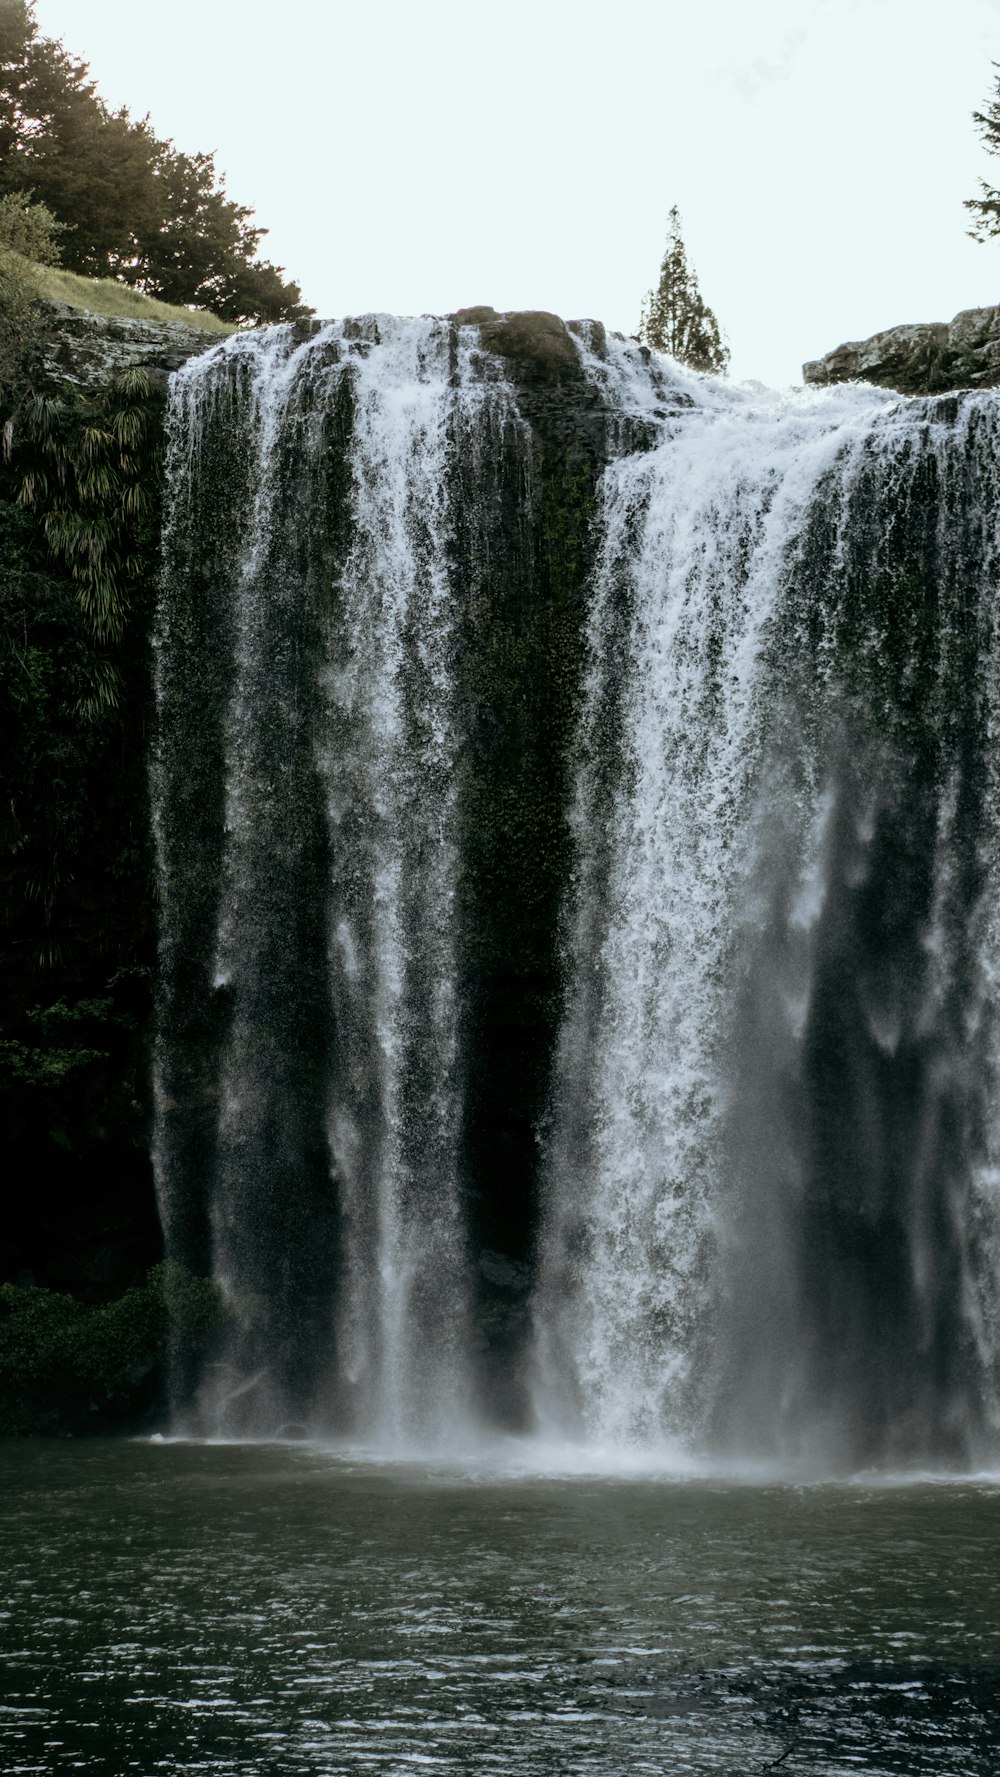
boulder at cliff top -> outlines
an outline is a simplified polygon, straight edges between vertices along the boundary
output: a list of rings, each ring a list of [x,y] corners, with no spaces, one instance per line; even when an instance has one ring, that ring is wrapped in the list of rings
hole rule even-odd
[[[1000,386],[1000,306],[965,310],[948,323],[902,325],[879,333],[864,341],[848,342],[821,358],[803,365],[803,378],[807,385],[828,385],[852,380],[863,381],[911,395],[923,395],[958,389]]]

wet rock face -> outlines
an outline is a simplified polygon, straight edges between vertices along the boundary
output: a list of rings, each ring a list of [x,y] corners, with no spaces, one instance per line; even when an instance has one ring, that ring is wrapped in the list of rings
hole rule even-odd
[[[802,366],[805,384],[824,385],[856,380],[914,395],[925,395],[949,390],[1000,386],[1000,306],[961,311],[950,323],[902,325],[879,333],[864,341],[849,342],[820,358]]]
[[[170,374],[191,357],[221,343],[226,336],[180,322],[152,322],[132,317],[108,317],[66,305],[45,303],[46,333],[43,355],[44,369],[51,374],[89,389],[128,369],[142,368],[153,384],[165,387]]]

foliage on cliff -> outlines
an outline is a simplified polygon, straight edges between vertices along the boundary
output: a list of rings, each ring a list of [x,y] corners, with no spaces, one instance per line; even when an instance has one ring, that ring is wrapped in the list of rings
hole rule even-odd
[[[155,1266],[143,1281],[109,1303],[89,1305],[62,1291],[0,1285],[0,1435],[85,1432],[146,1423],[163,1408],[167,1361],[203,1344],[214,1332],[222,1311],[215,1285],[172,1264]]]
[[[0,1117],[4,1132],[2,1164],[8,1190],[0,1278],[33,1280],[100,1294],[119,1288],[156,1259],[159,1241],[149,1179],[146,1042],[152,938],[152,885],[145,767],[149,628],[156,554],[161,396],[133,373],[91,394],[42,376],[30,341],[0,397],[0,1036]]]
[[[730,356],[715,315],[702,298],[694,269],[689,265],[682,235],[679,211],[676,206],[671,209],[668,221],[668,237],[656,290],[648,292],[644,300],[638,335],[642,342],[698,371],[725,374]]]
[[[52,214],[42,205],[31,203],[22,193],[8,193],[0,197],[0,408],[10,402],[23,382],[29,353],[39,334],[40,318],[34,305],[40,292],[39,281],[42,266],[52,263],[57,253],[56,236],[58,227]]]
[[[0,0],[0,194],[29,193],[61,223],[61,258],[68,269],[93,277],[112,277],[164,301],[204,308],[230,322],[277,321],[305,315],[298,286],[283,279],[281,268],[259,258],[258,249],[265,230],[254,222],[252,210],[229,199],[211,153],[186,154],[154,133],[148,118],[134,119],[126,108],[112,112],[99,96],[87,65],[39,34],[30,0]]]

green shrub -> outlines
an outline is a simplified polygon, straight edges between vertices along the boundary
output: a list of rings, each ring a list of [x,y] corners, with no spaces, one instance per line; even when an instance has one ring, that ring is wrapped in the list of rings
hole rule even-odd
[[[21,376],[25,359],[38,338],[40,327],[39,318],[33,306],[40,294],[41,267],[52,263],[58,256],[56,241],[59,225],[44,205],[32,203],[26,193],[13,192],[0,196],[0,403],[9,400]]]
[[[185,1355],[197,1352],[212,1338],[221,1321],[221,1300],[215,1283],[169,1263],[155,1267],[142,1285],[105,1304],[88,1305],[65,1293],[10,1284],[0,1286],[0,1434],[13,1435],[79,1432],[146,1422],[163,1406],[168,1345]]]

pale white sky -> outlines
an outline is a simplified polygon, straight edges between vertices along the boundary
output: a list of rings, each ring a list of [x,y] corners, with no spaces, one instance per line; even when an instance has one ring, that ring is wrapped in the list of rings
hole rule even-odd
[[[670,205],[677,202],[701,288],[731,340],[733,376],[783,384],[799,380],[802,360],[897,322],[949,319],[958,309],[1000,301],[1000,241],[980,246],[966,239],[963,205],[981,174],[1000,184],[1000,162],[982,153],[969,114],[989,98],[1000,53],[1000,0],[681,0],[577,0],[507,0],[487,6],[464,0],[266,0],[172,0],[165,10],[126,0],[37,0],[38,25],[88,62],[108,103],[127,105],[187,151],[214,150],[233,198],[252,205],[270,233],[262,248],[302,284],[304,297],[325,317],[372,309],[438,313],[475,303],[594,316],[627,333],[636,329],[642,292],[656,279]]]

